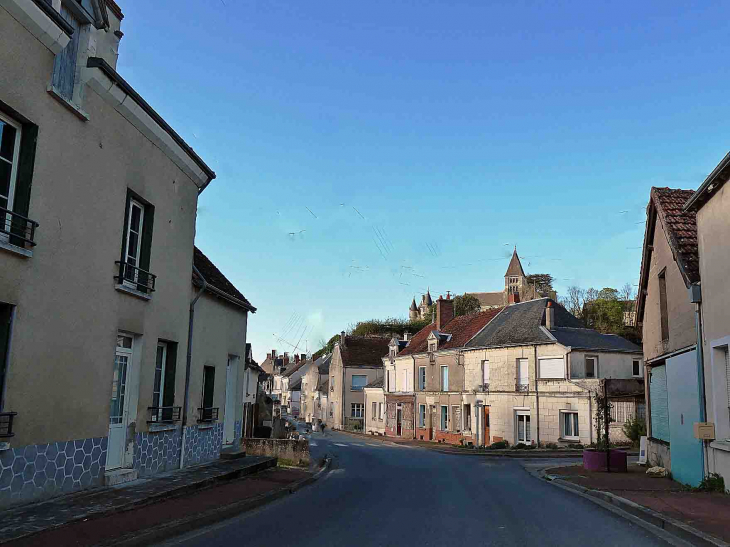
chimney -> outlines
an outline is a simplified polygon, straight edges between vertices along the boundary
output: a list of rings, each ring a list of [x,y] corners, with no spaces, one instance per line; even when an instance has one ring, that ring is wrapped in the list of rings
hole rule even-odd
[[[295,360],[295,364],[296,363],[298,364],[300,360],[299,358],[299,354],[295,354],[294,356]]]
[[[548,301],[545,314],[545,325],[548,330],[552,330],[554,326],[554,309],[552,306],[552,302]]]
[[[272,359],[272,355],[271,353],[267,353],[267,359]]]
[[[301,355],[300,353],[300,361],[302,362],[306,361],[306,353],[302,353]]]
[[[410,333],[407,331],[406,330],[403,334],[403,339],[404,341],[408,341],[410,338]]]
[[[272,349],[272,354],[271,352],[272,359],[276,359],[277,355],[277,351],[274,349]]]
[[[508,298],[508,302],[510,305],[515,304],[520,302],[520,298],[519,293],[510,293]]]
[[[340,347],[342,348],[346,347],[346,336],[345,331],[341,331],[340,338]]]
[[[446,300],[440,297],[437,301],[436,318],[436,327],[438,331],[454,318],[454,305],[453,300]]]

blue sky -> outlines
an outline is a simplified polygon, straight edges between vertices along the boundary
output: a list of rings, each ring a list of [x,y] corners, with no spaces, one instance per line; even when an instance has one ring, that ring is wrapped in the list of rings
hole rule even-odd
[[[196,243],[260,310],[249,319],[249,338],[259,359],[270,349],[293,350],[273,335],[317,350],[318,342],[362,319],[406,316],[411,297],[430,285],[432,293],[501,290],[511,247],[516,244],[527,273],[551,273],[561,294],[570,285],[602,287],[637,283],[646,203],[651,185],[695,189],[729,149],[725,122],[730,116],[726,43],[730,6],[717,2],[491,2],[480,0],[334,2],[329,0],[121,0],[125,16],[118,70],[215,170],[218,177],[200,198]]]

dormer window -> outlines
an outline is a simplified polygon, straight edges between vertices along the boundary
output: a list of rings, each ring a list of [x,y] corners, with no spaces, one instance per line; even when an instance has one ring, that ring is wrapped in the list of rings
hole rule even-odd
[[[433,340],[431,341],[429,341],[428,350],[430,352],[435,352],[437,349],[437,341]]]

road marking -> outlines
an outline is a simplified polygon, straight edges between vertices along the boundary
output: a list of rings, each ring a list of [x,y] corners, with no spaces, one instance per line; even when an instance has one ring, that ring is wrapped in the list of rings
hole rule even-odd
[[[337,443],[333,443],[334,445],[342,447],[346,447],[349,445],[345,444]]]
[[[310,446],[317,446],[317,443],[310,441]]]

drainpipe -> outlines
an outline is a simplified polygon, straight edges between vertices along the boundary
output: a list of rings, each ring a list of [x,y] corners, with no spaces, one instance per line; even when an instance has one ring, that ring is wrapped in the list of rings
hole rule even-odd
[[[197,268],[193,264],[192,268],[195,273],[202,281],[202,286],[190,304],[189,311],[189,323],[187,347],[186,361],[185,382],[181,437],[180,450],[180,469],[184,468],[184,460],[186,440],[186,427],[188,414],[190,377],[191,370],[194,318],[194,306],[207,288],[208,284],[204,277]]]
[[[535,385],[536,407],[536,412],[537,416],[536,423],[536,434],[537,446],[539,449],[540,443],[540,415],[539,396],[538,383],[539,385],[538,376],[538,368],[537,345],[533,346],[534,350],[535,370]]]
[[[689,291],[690,301],[695,304],[695,324],[697,340],[697,348],[696,352],[699,408],[699,422],[706,422],[706,405],[705,392],[704,369],[703,334],[702,329],[701,306],[702,302],[701,287],[700,283],[695,283],[690,286]],[[708,463],[705,455],[706,441],[701,441],[703,447],[702,456],[703,475],[707,476],[706,467]]]

